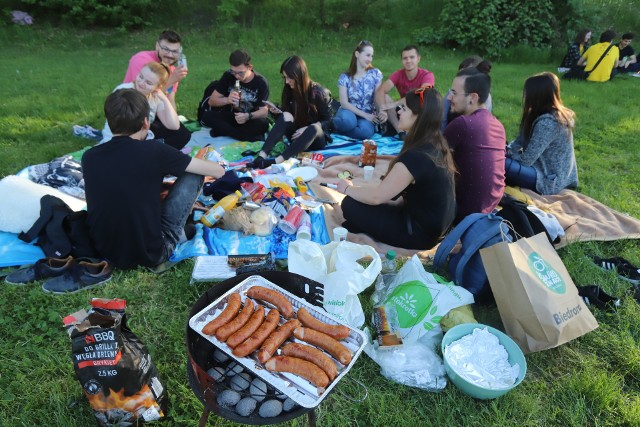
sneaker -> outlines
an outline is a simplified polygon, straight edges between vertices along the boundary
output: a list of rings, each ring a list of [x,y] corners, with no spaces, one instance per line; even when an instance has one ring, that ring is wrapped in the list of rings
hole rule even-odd
[[[47,278],[57,277],[61,275],[73,265],[73,258],[70,256],[64,259],[51,258],[47,257],[39,260],[34,264],[30,266],[18,269],[10,274],[5,278],[5,282],[12,285],[22,285]]]
[[[72,268],[68,269],[65,273],[58,277],[53,278],[45,282],[42,287],[44,292],[56,294],[64,294],[75,293],[87,289],[93,288],[108,282],[112,277],[112,266],[106,261],[95,263],[84,261],[80,261],[73,264]]]
[[[594,306],[600,309],[611,309],[620,305],[620,299],[615,298],[605,293],[601,288],[596,285],[587,285],[589,286],[578,287],[578,291],[587,306]]]
[[[615,257],[606,259],[593,256],[593,262],[605,271],[613,271],[617,273],[618,277],[634,284],[640,284],[640,269],[634,266],[626,260],[620,257]]]

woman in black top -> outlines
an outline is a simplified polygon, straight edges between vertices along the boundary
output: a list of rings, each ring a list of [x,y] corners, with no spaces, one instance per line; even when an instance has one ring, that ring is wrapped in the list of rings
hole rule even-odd
[[[303,151],[310,150],[321,150],[330,140],[328,128],[332,117],[330,105],[331,99],[327,91],[321,86],[310,79],[306,64],[303,59],[297,56],[291,56],[282,63],[280,71],[284,80],[284,85],[282,93],[282,111],[270,106],[271,113],[278,115],[277,121],[269,133],[261,150],[252,165],[257,168],[265,168],[274,163],[279,163]],[[288,137],[289,142],[284,152],[276,158],[267,158],[277,142],[284,136]]]
[[[390,164],[385,177],[376,187],[367,186],[359,187],[344,179],[338,182],[338,190],[346,195],[341,204],[345,221],[344,225],[350,232],[365,233],[382,242],[398,247],[410,249],[428,249],[434,246],[449,227],[455,216],[454,162],[449,147],[440,130],[443,102],[441,95],[433,88],[425,87],[407,93],[404,105],[399,106],[399,129],[408,131],[401,152]]]

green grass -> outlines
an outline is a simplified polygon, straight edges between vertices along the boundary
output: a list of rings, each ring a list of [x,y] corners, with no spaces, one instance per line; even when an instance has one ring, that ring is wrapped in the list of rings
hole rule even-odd
[[[394,384],[382,377],[377,366],[364,354],[334,392],[318,408],[319,425],[394,425],[599,426],[640,425],[640,306],[627,296],[614,314],[594,310],[601,327],[584,337],[557,348],[527,356],[529,371],[525,380],[517,389],[494,401],[480,402],[467,397],[451,385],[441,393],[431,393]],[[70,355],[70,342],[62,327],[61,317],[88,306],[89,297],[126,298],[131,328],[147,344],[170,392],[171,406],[168,424],[172,426],[197,426],[202,407],[187,384],[184,333],[190,307],[211,284],[188,285],[192,264],[189,260],[160,277],[142,269],[116,272],[111,282],[91,292],[59,297],[45,295],[38,284],[22,287],[0,286],[0,426],[89,426],[95,423],[85,400],[73,405],[83,393],[74,376]],[[0,73],[4,78],[0,91],[0,177],[15,173],[27,165],[41,163],[88,145],[88,141],[71,135],[72,124],[103,125],[102,106],[106,95],[120,82],[132,53],[152,46],[156,32],[131,34],[24,28],[0,27],[0,35],[4,41]],[[637,104],[639,79],[624,76],[606,84],[563,83],[564,102],[578,114],[575,138],[581,192],[639,218],[640,153],[635,143],[640,122]],[[186,30],[185,35],[186,53],[191,71],[178,93],[178,112],[192,118],[204,87],[228,68],[227,55],[234,47],[246,46],[254,58],[255,69],[266,76],[271,84],[272,98],[278,98],[282,87],[278,73],[281,60],[294,52],[306,58],[313,78],[335,92],[338,74],[348,65],[351,46],[365,36],[376,45],[375,63],[386,76],[400,66],[397,49],[407,41],[389,37],[382,29],[363,34],[333,33],[274,38],[260,32],[243,31],[234,42],[218,41],[207,32]],[[600,271],[585,258],[587,254],[623,256],[640,265],[638,241],[573,243],[559,252],[576,284],[598,283],[615,296],[623,296],[629,285],[611,274]],[[494,112],[505,126],[509,140],[515,137],[520,116],[522,83],[527,76],[545,70],[555,70],[555,63],[533,64],[495,63],[493,74]],[[464,52],[425,49],[421,64],[436,74],[436,88],[445,93]],[[478,320],[500,325],[495,308],[476,310]],[[369,398],[360,403],[350,401],[363,393],[353,379],[366,384]],[[208,425],[230,425],[212,414]],[[289,425],[306,425],[303,417]],[[370,290],[361,295],[366,306]]]

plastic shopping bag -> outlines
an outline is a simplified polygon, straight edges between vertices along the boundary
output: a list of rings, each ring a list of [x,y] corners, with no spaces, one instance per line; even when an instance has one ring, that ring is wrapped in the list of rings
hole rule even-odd
[[[374,308],[373,322],[374,330],[374,340],[370,340],[363,351],[381,367],[381,374],[387,378],[398,383],[431,391],[443,390],[447,382],[442,359],[436,354],[435,349],[440,343],[443,337],[440,321],[450,310],[473,303],[473,295],[467,290],[426,271],[417,256],[413,256],[403,266],[381,296],[380,305]]]
[[[364,323],[365,318],[363,310],[357,295],[373,284],[381,269],[381,261],[376,251],[370,246],[358,244],[346,241],[338,242],[332,242],[323,246],[309,240],[297,240],[290,243],[288,251],[288,267],[290,272],[299,274],[324,284],[324,296],[323,305],[327,311],[353,327],[361,327]],[[368,255],[372,260],[368,267],[364,267],[356,261]]]

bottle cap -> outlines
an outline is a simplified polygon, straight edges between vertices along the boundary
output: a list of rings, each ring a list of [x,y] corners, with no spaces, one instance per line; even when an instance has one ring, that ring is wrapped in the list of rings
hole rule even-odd
[[[395,259],[396,255],[395,251],[391,250],[389,250],[386,254],[386,258],[390,260],[391,260]]]

